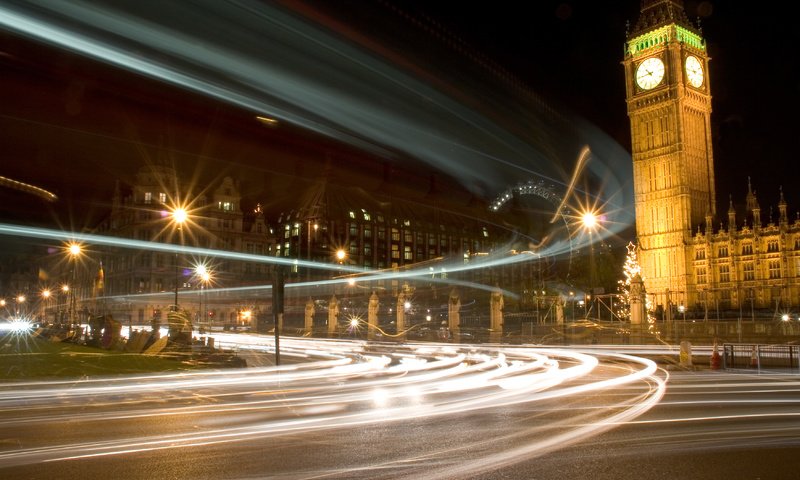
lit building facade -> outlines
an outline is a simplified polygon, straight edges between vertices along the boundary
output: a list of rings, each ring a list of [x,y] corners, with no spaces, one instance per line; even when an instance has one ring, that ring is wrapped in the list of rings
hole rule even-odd
[[[781,196],[779,221],[764,226],[754,193],[750,189],[746,203],[749,226],[744,221],[737,227],[735,210],[731,204],[726,228],[713,229],[716,205],[711,129],[711,81],[708,71],[709,58],[702,32],[687,18],[682,0],[642,0],[640,18],[628,33],[623,61],[626,83],[626,99],[631,128],[636,220],[641,265],[646,289],[654,305],[660,306],[667,315],[672,315],[678,307],[702,310],[705,316],[710,311],[790,307],[800,305],[799,222],[789,223],[785,202]]]

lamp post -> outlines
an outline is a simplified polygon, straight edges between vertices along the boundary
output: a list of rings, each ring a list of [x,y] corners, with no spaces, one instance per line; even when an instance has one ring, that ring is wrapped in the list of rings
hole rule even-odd
[[[76,310],[76,292],[77,279],[76,281],[77,263],[79,258],[82,253],[82,249],[81,245],[75,242],[71,242],[67,247],[67,251],[72,263],[72,281],[71,290],[66,290],[70,292],[69,302],[69,317],[70,325],[77,323],[75,320]]]
[[[590,245],[590,293],[594,295],[594,289],[596,282],[596,268],[594,254],[593,234],[599,223],[599,219],[596,212],[592,211],[587,211],[582,215],[581,220],[584,230],[588,232]],[[589,307],[587,304],[587,310],[586,315],[588,318]]]
[[[51,295],[51,291],[46,288],[41,292],[42,300],[42,307],[41,312],[42,310],[41,316],[43,324],[46,324],[46,319],[48,302]]]
[[[199,264],[195,269],[196,274],[200,281],[200,297],[199,308],[201,315],[198,320],[201,322],[201,326],[207,323],[207,312],[208,308],[203,309],[203,303],[204,289],[209,283],[211,279],[211,274],[207,268],[204,264]]]
[[[188,213],[186,209],[182,207],[174,207],[170,214],[172,221],[178,232],[180,243],[182,244],[183,233],[182,230],[182,226],[188,219]],[[175,280],[174,293],[174,298],[173,311],[178,311],[178,305],[179,275],[179,251],[177,248],[175,251],[174,266]]]
[[[19,319],[21,308],[20,310],[20,306],[26,301],[26,299],[25,295],[21,294],[20,294],[16,296],[15,301],[16,305],[15,312],[15,316],[18,320]]]

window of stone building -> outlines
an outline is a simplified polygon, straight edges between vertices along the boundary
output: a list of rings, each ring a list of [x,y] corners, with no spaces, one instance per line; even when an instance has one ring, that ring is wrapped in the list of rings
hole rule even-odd
[[[483,237],[488,237],[489,235],[488,229],[486,227],[482,227],[482,231]]]
[[[363,218],[366,221],[371,221],[371,215],[363,209],[362,208]]]
[[[394,228],[392,228],[391,231],[391,240],[394,242],[399,242],[400,240],[400,232],[398,229]]]
[[[382,241],[385,241],[386,239],[386,231],[384,227],[379,227],[377,233],[378,239]]]
[[[769,274],[769,279],[774,279],[781,278],[780,260],[770,260],[768,264]]]
[[[400,257],[399,250],[399,246],[395,244],[394,243],[391,247],[391,258],[394,259],[399,259]]]
[[[779,244],[777,240],[769,240],[768,245],[767,252],[778,252],[779,250]]]
[[[359,254],[358,243],[357,241],[351,241],[349,245],[349,251],[351,256],[356,256]]]
[[[698,249],[696,252],[696,258],[697,260],[701,260],[705,259],[705,249]]]
[[[410,244],[413,242],[413,234],[411,231],[407,230],[405,230],[403,235],[405,243]]]
[[[355,213],[354,211],[349,211],[349,216],[351,219],[355,219],[356,218]]]
[[[751,255],[753,252],[752,245],[751,243],[747,243],[742,246],[742,254],[745,255]]]
[[[751,262],[748,262],[743,264],[744,281],[751,281],[755,279],[754,270],[754,264]]]
[[[718,257],[722,258],[723,257],[727,257],[728,255],[728,248],[727,246],[723,246],[718,248]]]
[[[144,203],[147,204],[151,204],[152,202],[152,192],[145,192],[144,195]]]
[[[163,204],[164,203],[166,203],[167,199],[166,194],[164,193],[159,193],[158,196],[159,198],[159,202]]]
[[[372,247],[369,245],[365,245],[364,248],[364,253],[365,257],[370,258],[372,257]]]
[[[294,236],[298,236],[299,234],[299,224],[294,224],[292,227],[291,231],[291,235]]]
[[[350,223],[349,226],[349,235],[352,237],[357,237],[358,235],[358,224],[356,223]]]
[[[409,261],[413,260],[413,256],[412,247],[407,245],[408,246],[404,246],[404,260],[408,260]]]
[[[722,265],[718,268],[720,268],[720,282],[725,283],[731,282],[730,281],[730,272],[729,268],[731,268],[727,265]]]
[[[697,282],[699,284],[703,284],[707,283],[706,270],[705,268],[697,268],[696,270]]]
[[[369,239],[372,238],[372,230],[371,226],[365,226],[364,229],[364,237],[365,239]]]
[[[403,225],[407,227],[410,227],[411,224],[410,220],[403,220]]]

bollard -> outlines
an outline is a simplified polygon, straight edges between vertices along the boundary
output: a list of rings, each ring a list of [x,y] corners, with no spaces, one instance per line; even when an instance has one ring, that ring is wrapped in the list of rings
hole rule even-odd
[[[691,342],[687,341],[682,341],[680,344],[680,353],[679,358],[681,367],[692,367],[692,349]]]
[[[717,370],[720,368],[721,360],[720,353],[719,355],[717,342],[715,340],[714,344],[710,362],[710,366],[712,370]]]

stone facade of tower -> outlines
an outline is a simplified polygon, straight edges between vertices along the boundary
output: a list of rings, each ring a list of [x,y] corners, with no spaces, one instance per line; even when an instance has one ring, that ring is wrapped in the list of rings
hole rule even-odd
[[[692,265],[688,247],[692,237],[693,227],[702,224],[706,216],[715,214],[714,172],[710,125],[711,95],[706,45],[701,33],[687,18],[680,0],[644,0],[636,26],[628,33],[623,63],[625,71],[628,113],[631,125],[637,235],[641,254],[640,260],[646,289],[655,305],[694,304]]]
[[[735,311],[740,316],[755,315],[756,310],[789,311],[800,307],[800,218],[790,223],[783,195],[778,206],[778,222],[774,223],[771,212],[765,224],[758,202],[749,182],[740,222],[731,200],[726,222],[716,220],[714,168],[710,122],[712,107],[707,48],[701,32],[687,17],[682,0],[642,0],[639,20],[627,35],[623,63],[625,71],[628,113],[631,123],[636,219],[636,226],[644,285],[652,304],[661,308],[665,318],[675,318],[681,310],[710,318],[729,316]]]

